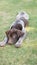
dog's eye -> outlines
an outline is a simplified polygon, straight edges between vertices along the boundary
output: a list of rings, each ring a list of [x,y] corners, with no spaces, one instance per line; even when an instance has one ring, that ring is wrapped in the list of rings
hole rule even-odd
[[[10,34],[10,37],[12,37],[12,34]]]

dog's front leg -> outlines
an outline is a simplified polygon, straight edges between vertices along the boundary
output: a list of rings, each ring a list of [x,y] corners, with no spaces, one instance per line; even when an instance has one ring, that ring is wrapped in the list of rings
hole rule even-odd
[[[26,37],[27,32],[25,32],[23,36],[19,38],[20,39],[16,42],[15,47],[19,48],[20,47],[21,47],[23,41]]]
[[[6,36],[2,42],[0,42],[0,46],[5,46],[5,44],[6,44],[8,39],[7,38]]]

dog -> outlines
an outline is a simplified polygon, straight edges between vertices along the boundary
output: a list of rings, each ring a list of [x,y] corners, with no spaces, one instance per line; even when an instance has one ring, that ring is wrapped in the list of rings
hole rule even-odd
[[[12,42],[14,43],[15,47],[16,47],[18,48],[21,47],[21,45],[26,36],[27,32],[26,32],[26,26],[28,26],[29,15],[26,12],[21,12],[17,14],[15,22],[12,23],[12,25],[10,26],[10,30],[6,31],[6,36],[5,39],[2,42],[0,42],[0,46],[4,46],[8,42],[8,44],[12,44]],[[13,35],[11,39],[10,34],[12,34]],[[14,34],[14,32],[18,34]],[[10,41],[13,41],[10,43]],[[11,31],[12,33],[10,33]],[[14,39],[12,40],[12,38]],[[14,42],[14,40],[16,41]],[[17,30],[17,31],[16,31]],[[9,33],[8,32],[9,32]],[[14,35],[13,34],[14,34]],[[21,35],[20,35],[21,34]],[[18,36],[19,36],[19,37]],[[14,37],[14,38],[13,37]]]

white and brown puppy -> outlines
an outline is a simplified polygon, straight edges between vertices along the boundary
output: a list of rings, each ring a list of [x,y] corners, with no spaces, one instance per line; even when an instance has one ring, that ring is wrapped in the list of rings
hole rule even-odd
[[[22,36],[20,36],[20,37],[15,44],[15,47],[20,47],[22,43],[26,36],[26,28],[25,28],[28,24],[29,15],[25,12],[22,12],[18,13],[16,17],[16,21],[12,23],[11,27],[10,25],[10,30],[14,28],[21,31],[23,33],[25,34]],[[6,36],[4,40],[2,41],[4,42],[0,42],[0,46],[4,46],[8,40],[8,38]]]

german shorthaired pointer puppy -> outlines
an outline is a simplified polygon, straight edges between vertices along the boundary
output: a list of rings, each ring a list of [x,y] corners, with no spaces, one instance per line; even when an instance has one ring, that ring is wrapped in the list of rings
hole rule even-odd
[[[10,25],[10,30],[6,31],[6,36],[2,42],[0,42],[0,46],[4,46],[6,43],[10,44],[14,44],[16,48],[17,47],[20,47],[22,43],[26,36],[26,26],[28,25],[29,15],[25,12],[22,12],[18,13],[16,17],[16,21],[12,23],[11,27]]]

